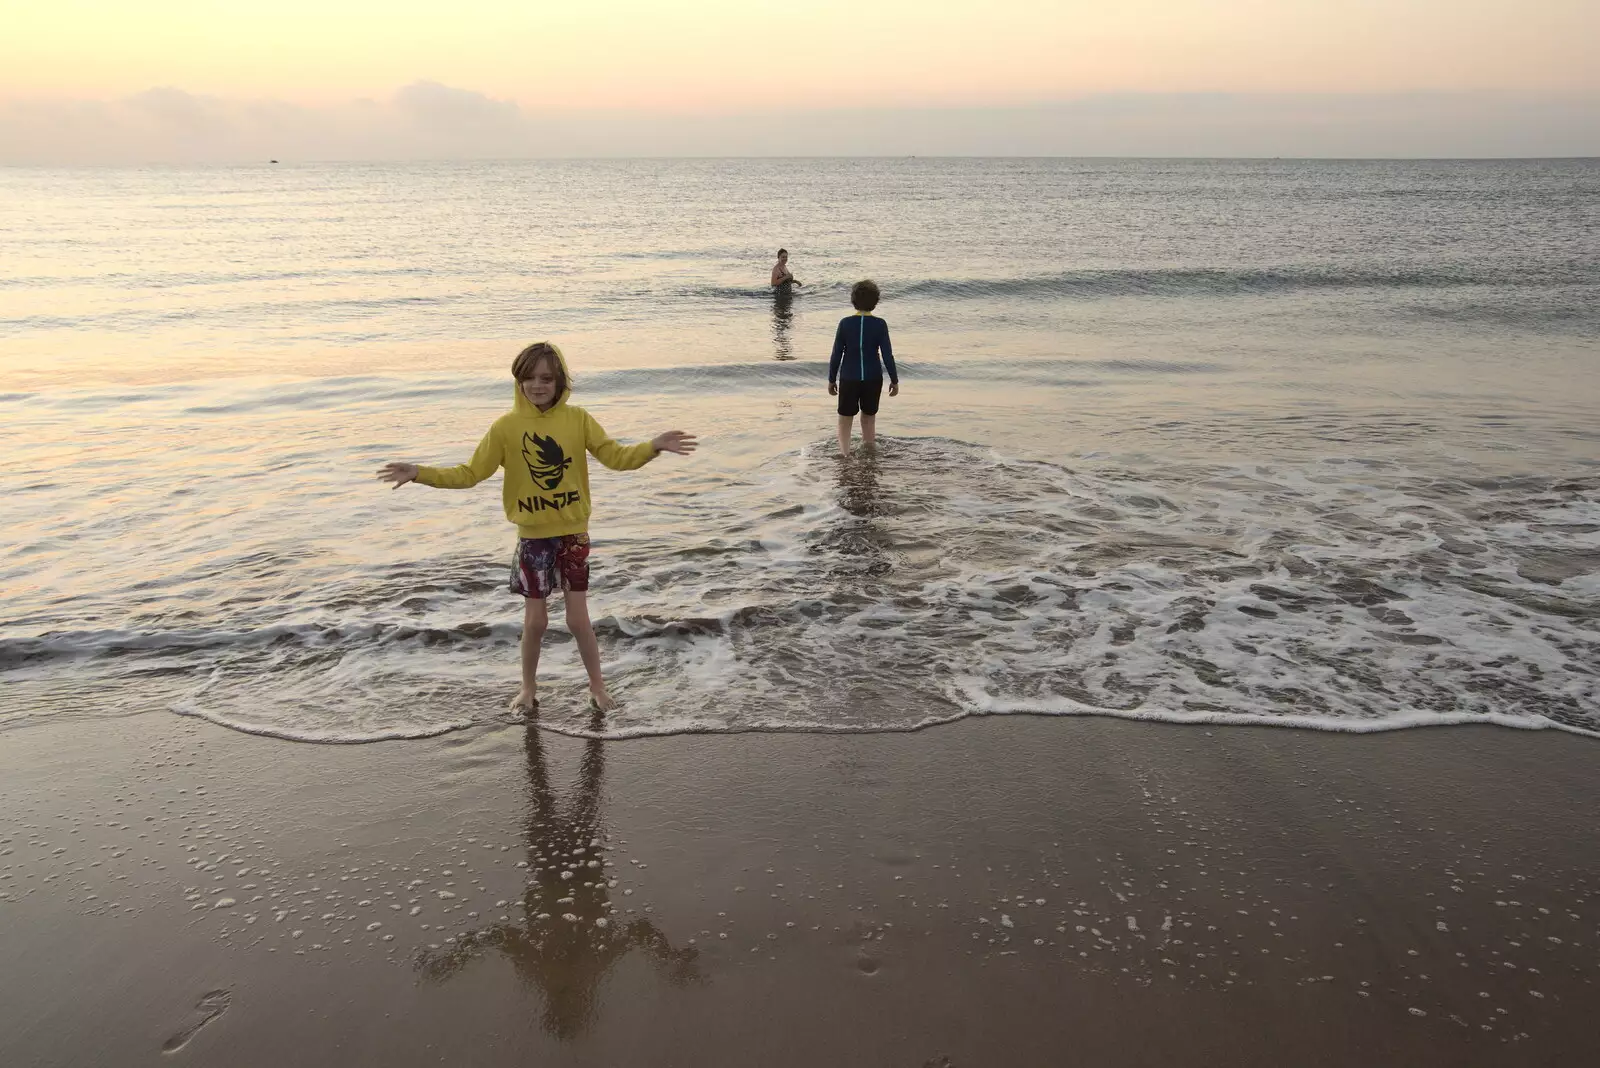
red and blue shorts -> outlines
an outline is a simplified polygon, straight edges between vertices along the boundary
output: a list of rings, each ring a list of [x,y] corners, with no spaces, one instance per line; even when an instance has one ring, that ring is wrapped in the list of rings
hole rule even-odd
[[[587,532],[549,538],[519,539],[513,558],[509,586],[511,592],[529,598],[544,599],[557,589],[573,592],[586,592],[588,588],[590,541]]]

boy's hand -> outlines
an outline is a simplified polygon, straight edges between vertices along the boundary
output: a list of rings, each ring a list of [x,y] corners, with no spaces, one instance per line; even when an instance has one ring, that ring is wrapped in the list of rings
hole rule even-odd
[[[835,381],[830,381],[828,387],[828,392],[830,396],[838,395],[837,385]]]
[[[691,453],[697,448],[697,440],[694,435],[682,431],[674,430],[662,434],[653,439],[651,443],[656,452],[670,452],[683,455]]]
[[[890,384],[888,393],[890,397],[898,396],[899,392],[899,385],[897,381]]]
[[[393,488],[397,489],[403,484],[416,480],[418,473],[418,467],[412,464],[402,463],[389,463],[377,472],[377,476],[380,480],[394,483]]]

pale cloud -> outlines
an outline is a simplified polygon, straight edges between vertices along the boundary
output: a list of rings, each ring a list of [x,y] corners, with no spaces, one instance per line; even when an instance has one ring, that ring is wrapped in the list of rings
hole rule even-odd
[[[408,116],[421,128],[434,132],[498,134],[513,132],[526,118],[518,104],[508,100],[495,100],[482,93],[448,86],[429,81],[419,81],[403,87],[394,96],[393,105],[397,112]]]
[[[1600,96],[1589,94],[1482,93],[1342,94],[1105,94],[1029,107],[824,110],[718,115],[677,115],[632,111],[544,113],[467,89],[419,80],[388,98],[322,106],[205,96],[165,86],[111,101],[42,99],[0,101],[0,165],[213,164],[256,162],[528,158],[574,156],[947,155],[1449,157],[1600,155]]]

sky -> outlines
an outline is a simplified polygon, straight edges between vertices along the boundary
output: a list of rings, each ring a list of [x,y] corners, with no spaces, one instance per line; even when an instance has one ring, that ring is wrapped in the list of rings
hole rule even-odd
[[[222,162],[268,154],[324,159],[464,158],[553,155],[814,154],[1503,155],[1600,153],[1594,103],[1600,100],[1600,1],[1580,0],[810,0],[803,4],[752,0],[269,0],[0,0],[0,163]]]

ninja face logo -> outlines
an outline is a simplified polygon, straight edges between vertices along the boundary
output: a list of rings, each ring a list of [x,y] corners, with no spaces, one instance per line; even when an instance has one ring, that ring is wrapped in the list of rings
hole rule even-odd
[[[553,438],[525,432],[523,439],[523,456],[535,485],[546,491],[554,490],[561,482],[572,460],[566,456],[560,446]]]

